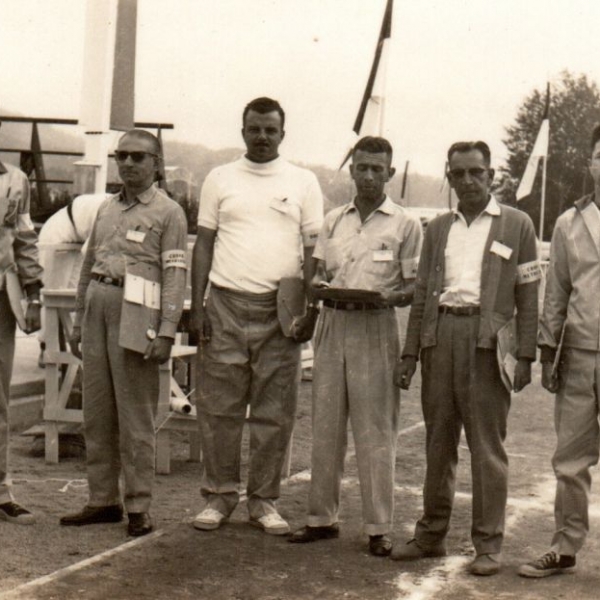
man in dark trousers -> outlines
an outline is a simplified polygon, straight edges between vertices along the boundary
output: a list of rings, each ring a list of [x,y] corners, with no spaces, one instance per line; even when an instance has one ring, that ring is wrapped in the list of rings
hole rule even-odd
[[[408,324],[406,341],[397,373],[397,384],[408,390],[419,356],[422,362],[422,405],[426,428],[427,469],[424,490],[424,512],[415,529],[414,539],[393,550],[392,559],[410,560],[446,555],[445,538],[448,531],[454,496],[458,446],[463,425],[470,453],[473,490],[472,536],[476,557],[468,569],[474,575],[493,575],[500,570],[507,492],[508,462],[504,446],[511,394],[501,377],[497,356],[497,335],[500,329],[516,317],[517,349],[512,389],[517,393],[531,381],[531,364],[536,355],[539,268],[533,223],[525,213],[498,203],[490,193],[494,172],[490,167],[490,149],[484,142],[455,142],[448,151],[449,181],[459,200],[457,209],[433,219],[427,227]]]

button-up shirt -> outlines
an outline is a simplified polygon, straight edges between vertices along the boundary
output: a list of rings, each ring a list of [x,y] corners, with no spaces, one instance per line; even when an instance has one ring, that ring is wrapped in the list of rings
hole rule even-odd
[[[337,208],[327,214],[312,257],[325,261],[328,282],[334,287],[353,289],[387,291],[396,291],[401,289],[403,282],[415,278],[422,241],[422,231],[419,219],[394,203],[386,196],[383,203],[362,222],[358,209],[353,202]]]
[[[101,206],[92,230],[79,281],[76,305],[76,325],[80,324],[83,316],[85,295],[92,273],[118,279],[124,278],[129,264],[146,263],[156,266],[161,272],[161,314],[159,336],[175,337],[176,328],[182,313],[186,276],[187,222],[182,208],[153,184],[129,205],[121,193],[114,195],[106,200]]]
[[[489,235],[492,222],[492,216],[500,215],[500,209],[495,198],[491,197],[483,211],[469,224],[461,212],[454,209],[454,220],[450,228],[447,244],[445,250],[445,261],[443,291],[440,297],[440,304],[452,306],[467,306],[480,304],[481,285],[481,272],[485,246]]]
[[[29,213],[30,207],[29,183],[25,174],[19,169],[11,165],[0,162],[0,290],[3,286],[3,275],[6,270],[16,267],[20,282],[25,288],[38,287],[41,279],[42,269],[39,265],[37,243],[37,237]]]

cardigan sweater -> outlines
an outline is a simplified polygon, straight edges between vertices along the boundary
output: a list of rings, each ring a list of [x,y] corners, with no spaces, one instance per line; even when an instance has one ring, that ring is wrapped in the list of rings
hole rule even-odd
[[[537,256],[536,238],[533,224],[528,214],[513,208],[500,204],[500,214],[492,216],[493,220],[485,246],[482,266],[479,328],[477,342],[478,348],[495,349],[497,344],[497,332],[516,314],[517,340],[517,357],[535,361],[538,312],[538,283],[541,274]],[[445,263],[444,254],[451,225],[457,216],[453,211],[434,218],[427,227],[415,285],[415,292],[408,323],[405,343],[402,356],[418,357],[420,350],[437,345],[437,324],[439,313],[439,299],[443,289]]]

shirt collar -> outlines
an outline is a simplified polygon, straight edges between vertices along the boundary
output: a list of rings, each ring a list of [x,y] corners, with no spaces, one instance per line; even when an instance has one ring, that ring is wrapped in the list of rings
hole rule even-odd
[[[491,216],[499,216],[501,213],[501,209],[497,201],[493,195],[491,195],[487,205],[483,210],[478,217],[485,212]],[[455,219],[459,217],[461,214],[457,207],[453,207],[452,210]]]
[[[155,182],[151,186],[141,193],[136,196],[136,200],[142,204],[146,205],[150,203],[156,192],[157,187]],[[119,194],[119,201],[123,203],[125,198],[124,193],[124,187]]]
[[[587,208],[591,202],[595,202],[595,194],[593,191],[592,193],[581,198],[574,203],[575,207],[581,212]]]
[[[393,215],[395,210],[395,205],[391,199],[386,195],[385,196],[384,201],[372,212],[381,212],[387,215]],[[353,211],[358,210],[355,203],[355,199],[354,199],[346,205],[343,212],[346,213]]]

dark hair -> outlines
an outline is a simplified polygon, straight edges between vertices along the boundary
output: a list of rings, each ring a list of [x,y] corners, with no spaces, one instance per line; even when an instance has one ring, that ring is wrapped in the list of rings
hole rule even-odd
[[[154,153],[161,157],[162,157],[162,151],[161,144],[158,138],[153,134],[145,130],[139,129],[132,129],[123,134],[118,142],[129,136],[147,140],[152,144]]]
[[[591,138],[591,148],[592,152],[594,150],[596,145],[600,139],[600,123],[597,123],[594,127]]]
[[[246,118],[247,115],[250,110],[254,111],[260,114],[266,114],[275,111],[281,116],[281,129],[284,130],[285,118],[285,113],[278,101],[272,99],[267,97],[259,97],[248,103],[244,109],[243,114],[243,126],[245,126]]]
[[[352,157],[358,151],[373,153],[384,153],[388,155],[391,163],[393,155],[393,150],[389,141],[385,138],[372,136],[366,136],[358,140],[358,141],[353,148],[352,153]]]
[[[480,152],[483,156],[485,163],[489,167],[491,163],[491,152],[489,147],[484,141],[476,141],[474,142],[456,142],[452,144],[448,150],[447,155],[448,165],[450,162],[451,158],[454,153],[466,153],[475,150]]]

